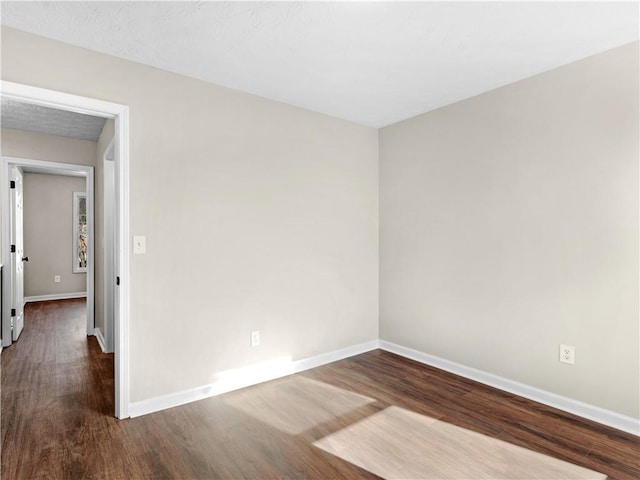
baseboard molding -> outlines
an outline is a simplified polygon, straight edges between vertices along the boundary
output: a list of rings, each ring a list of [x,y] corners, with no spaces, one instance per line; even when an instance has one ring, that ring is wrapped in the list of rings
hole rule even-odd
[[[640,436],[640,420],[518,382],[406,347],[382,340],[375,340],[296,361],[287,358],[282,358],[263,363],[220,373],[214,383],[137,402],[130,403],[129,408],[130,417],[136,417],[226,393],[314,368],[379,348],[399,355],[470,379],[579,416],[616,429]],[[96,335],[102,348],[101,335],[96,328]]]
[[[86,292],[73,292],[71,293],[66,293],[45,295],[33,296],[24,297],[24,303],[32,302],[45,301],[58,300],[78,298],[86,298],[87,294]]]
[[[289,358],[282,358],[255,365],[220,373],[214,383],[137,402],[129,403],[129,414],[132,418],[230,392],[236,390],[321,366],[336,361],[373,350],[379,347],[378,339],[308,358],[294,361]]]
[[[93,328],[93,333],[97,340],[100,346],[103,353],[107,353],[106,348],[106,343],[103,335],[100,329],[98,328]]]
[[[380,339],[378,348],[464,377],[526,398],[556,408],[616,429],[640,436],[640,420],[589,404],[559,395],[486,372],[422,352],[386,341]]]

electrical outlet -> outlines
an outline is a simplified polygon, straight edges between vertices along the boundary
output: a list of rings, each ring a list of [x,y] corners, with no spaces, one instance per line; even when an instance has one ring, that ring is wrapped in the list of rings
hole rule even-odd
[[[259,346],[260,344],[260,332],[258,331],[252,331],[251,334],[251,345],[252,347]]]
[[[57,275],[55,276],[54,277],[54,282],[56,283],[60,283],[61,279],[61,277]]]
[[[559,362],[565,363],[573,365],[575,362],[575,347],[561,344],[559,352]]]

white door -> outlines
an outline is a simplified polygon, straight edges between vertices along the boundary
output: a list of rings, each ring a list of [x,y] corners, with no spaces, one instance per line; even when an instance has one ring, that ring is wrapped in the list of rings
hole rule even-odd
[[[23,177],[21,169],[15,166],[11,166],[11,180],[13,181],[11,191],[11,273],[12,277],[11,286],[11,308],[12,342],[17,340],[23,328],[24,322],[23,311],[24,313],[24,261],[29,260],[24,256],[23,237]]]
[[[115,244],[116,240],[115,233],[115,163],[112,158],[110,159],[105,154],[104,163],[104,198],[103,202],[104,210],[104,281],[105,288],[104,297],[104,336],[106,351],[113,352],[114,344],[114,318],[116,301],[115,294],[115,281],[116,277],[115,258]]]
[[[117,343],[115,340],[120,338],[119,322],[120,316],[120,272],[122,253],[123,246],[120,241],[120,226],[119,219],[122,212],[120,210],[121,206],[120,199],[122,184],[122,178],[120,178],[119,171],[120,158],[118,157],[117,142],[118,141],[114,140],[113,149],[113,182],[114,186],[113,191],[113,224],[112,222],[113,232],[112,236],[113,244],[113,274],[115,278],[112,277],[113,293],[113,308],[114,310],[111,334],[114,341],[114,348]],[[119,400],[116,396],[116,413],[119,408]],[[115,354],[120,356],[120,352],[116,350]]]
[[[125,338],[120,330],[122,318],[120,308],[121,285],[120,278],[123,255],[123,246],[120,240],[121,236],[120,221],[124,212],[120,201],[124,180],[120,175],[120,165],[121,159],[118,152],[118,138],[114,142],[114,211],[113,220],[114,234],[114,272],[115,280],[113,305],[114,311],[113,332],[115,360],[115,382],[116,386],[115,399],[115,409],[116,417],[123,418],[128,415],[126,411],[128,404],[128,385],[123,378],[123,372],[127,372],[128,364],[126,360],[128,356],[127,345],[122,342]],[[116,121],[116,131],[118,128],[118,121]]]

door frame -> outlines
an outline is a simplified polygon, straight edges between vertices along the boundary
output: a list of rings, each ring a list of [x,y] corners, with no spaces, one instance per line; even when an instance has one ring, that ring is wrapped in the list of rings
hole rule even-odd
[[[103,164],[103,187],[102,218],[103,246],[103,307],[104,331],[100,331],[103,337],[102,347],[104,352],[109,353],[113,352],[114,334],[115,285],[112,280],[115,276],[115,237],[116,233],[115,222],[115,204],[111,206],[106,198],[115,198],[116,192],[115,178],[116,179],[114,150],[115,138],[111,138],[101,158],[97,160]]]
[[[3,156],[1,169],[2,213],[2,245],[11,245],[10,235],[11,231],[10,218],[10,210],[12,206],[10,200],[10,189],[8,185],[12,167],[20,167],[23,173],[37,173],[81,177],[85,178],[87,198],[87,210],[88,248],[90,252],[94,252],[94,167],[90,166],[36,160],[14,157]],[[87,335],[91,337],[94,333],[94,291],[95,287],[94,274],[94,254],[90,254],[87,261],[86,286],[87,304],[86,327]],[[13,300],[10,287],[3,292],[2,331],[2,347],[9,347],[12,343],[12,338],[10,334],[10,325],[11,319],[9,311]],[[3,248],[2,255],[2,263],[8,266],[11,262],[10,252],[8,248]],[[5,279],[4,285],[11,286],[12,281]]]
[[[115,120],[115,147],[117,207],[115,212],[117,233],[116,240],[116,275],[120,277],[119,294],[119,306],[114,316],[115,384],[115,417],[120,418],[129,418],[130,388],[129,346],[130,330],[130,255],[129,240],[130,236],[129,217],[130,208],[129,199],[129,106],[11,82],[2,80],[0,86],[0,93],[3,97],[20,102],[48,107],[111,119]],[[8,246],[4,240],[4,228],[2,245],[3,259]],[[8,182],[1,181],[0,190],[8,190]],[[6,280],[6,268],[2,278]],[[7,289],[6,281],[3,290]]]

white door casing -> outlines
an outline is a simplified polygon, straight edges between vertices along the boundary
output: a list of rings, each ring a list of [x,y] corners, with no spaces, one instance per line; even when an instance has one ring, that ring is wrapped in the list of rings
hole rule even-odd
[[[129,339],[130,291],[129,192],[129,108],[125,105],[2,80],[0,84],[0,96],[24,103],[115,119],[115,145],[114,149],[116,202],[115,215],[115,233],[116,237],[115,256],[116,274],[119,280],[115,302],[113,327],[115,375],[115,417],[120,418],[129,418]],[[11,281],[8,269],[4,269],[3,276],[4,280],[2,318],[3,332],[7,332],[10,295],[7,286]],[[5,264],[10,262],[7,247],[9,242],[8,227],[2,231],[2,257]],[[5,187],[1,187],[3,211],[7,213],[9,198],[7,180]],[[9,173],[6,167],[10,160],[3,157],[2,178],[8,180]],[[93,184],[93,167],[87,173],[88,183]],[[3,334],[2,342],[4,346],[11,345],[11,337],[6,338]],[[93,314],[93,298],[90,307],[88,298],[88,307]],[[92,200],[87,207],[93,209]],[[90,245],[92,252],[94,247]]]

